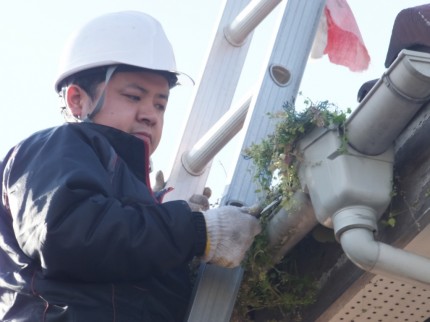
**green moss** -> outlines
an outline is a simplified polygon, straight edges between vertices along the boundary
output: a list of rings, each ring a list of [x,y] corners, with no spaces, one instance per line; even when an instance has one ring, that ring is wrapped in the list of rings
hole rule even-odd
[[[339,110],[337,106],[327,101],[314,103],[307,98],[304,102],[305,106],[300,113],[297,111],[294,104],[288,103],[284,104],[282,111],[278,113],[267,115],[276,122],[275,131],[259,143],[251,146],[244,151],[245,157],[251,158],[255,167],[255,173],[254,178],[259,185],[262,192],[266,193],[268,201],[281,195],[284,201],[289,199],[295,191],[301,188],[298,180],[296,164],[301,158],[300,154],[296,147],[297,142],[316,127],[337,127],[341,135],[341,140],[342,144],[339,148],[340,153],[346,151],[347,139],[343,129],[343,125],[350,110],[348,109],[346,113]]]
[[[341,111],[333,104],[326,101],[314,103],[308,99],[304,101],[305,107],[299,113],[293,104],[284,104],[282,111],[273,115],[267,115],[276,121],[275,131],[259,143],[251,146],[244,151],[246,156],[252,159],[255,169],[255,174],[254,178],[260,187],[259,191],[264,193],[266,197],[264,206],[279,200],[278,206],[261,215],[263,229],[272,215],[278,212],[280,207],[288,207],[292,195],[301,188],[297,172],[297,166],[301,159],[300,153],[296,148],[297,142],[316,127],[337,127],[343,134],[343,125],[350,110],[345,113]],[[317,291],[317,281],[313,278],[304,275],[296,269],[296,258],[292,251],[284,257],[281,262],[274,264],[272,259],[273,249],[269,249],[267,236],[263,233],[257,237],[243,264],[245,271],[235,308],[233,321],[252,321],[252,312],[260,310],[275,310],[288,317],[289,321],[300,321],[300,310],[314,302]],[[342,135],[343,143],[339,150],[346,149],[346,136]]]

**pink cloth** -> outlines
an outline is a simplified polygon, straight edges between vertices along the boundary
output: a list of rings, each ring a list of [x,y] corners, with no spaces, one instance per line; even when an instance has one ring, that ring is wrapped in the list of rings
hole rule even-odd
[[[321,56],[321,50],[323,49],[322,54],[327,54],[331,62],[348,67],[352,71],[362,71],[368,68],[370,62],[370,58],[353,14],[346,0],[327,0],[322,19],[314,44],[313,57]]]

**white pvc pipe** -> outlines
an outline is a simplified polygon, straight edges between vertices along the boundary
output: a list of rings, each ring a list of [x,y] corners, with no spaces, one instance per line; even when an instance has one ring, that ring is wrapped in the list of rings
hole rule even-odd
[[[430,284],[430,259],[383,243],[375,240],[374,234],[377,229],[377,214],[373,209],[366,206],[352,206],[340,210],[332,216],[333,226],[337,240],[340,242],[345,253],[352,262],[364,270],[413,284],[421,283]]]
[[[224,28],[224,33],[225,37],[230,44],[237,47],[241,46],[245,41],[247,37],[261,22],[282,0],[255,0],[250,2],[236,18],[228,25]]]
[[[422,106],[430,100],[430,54],[406,50],[403,50],[389,68],[373,87],[346,122],[348,141],[353,148],[361,153],[369,155],[379,155],[389,148],[407,124]]]
[[[305,193],[297,190],[294,194],[288,208],[282,207],[269,221],[267,225],[267,233],[271,249],[274,253],[272,258],[274,263],[278,263],[285,255],[288,252],[314,228],[318,223],[309,196]]]
[[[183,166],[188,173],[192,175],[197,176],[203,173],[206,166],[213,158],[242,128],[251,102],[252,96],[250,96],[237,108],[231,109],[220,118],[213,126],[193,147],[190,151],[184,152],[181,159]]]
[[[430,285],[430,259],[377,241],[375,241],[373,232],[366,228],[353,228],[343,232],[340,236],[340,242],[345,253],[356,265],[365,270],[373,273],[391,277],[408,282],[413,283],[418,282]]]

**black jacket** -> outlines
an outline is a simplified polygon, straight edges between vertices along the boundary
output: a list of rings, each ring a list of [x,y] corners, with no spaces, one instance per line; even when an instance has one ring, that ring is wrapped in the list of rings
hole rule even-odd
[[[203,253],[206,241],[205,221],[201,213],[193,213],[185,201],[159,203],[153,196],[149,182],[147,146],[135,137],[110,127],[89,123],[69,124],[39,132],[24,141],[11,151],[3,161],[2,182],[2,199],[0,218],[0,321],[67,321],[90,322],[173,321],[183,320],[191,294],[187,262]]]

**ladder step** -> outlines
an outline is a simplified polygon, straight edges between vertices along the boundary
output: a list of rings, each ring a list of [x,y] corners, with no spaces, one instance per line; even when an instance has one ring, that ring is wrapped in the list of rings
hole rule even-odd
[[[190,310],[187,322],[229,322],[231,316],[243,275],[243,269],[239,267],[233,269],[225,268],[214,265],[206,264],[202,264],[199,270],[198,283],[196,290],[195,288],[194,302]]]

